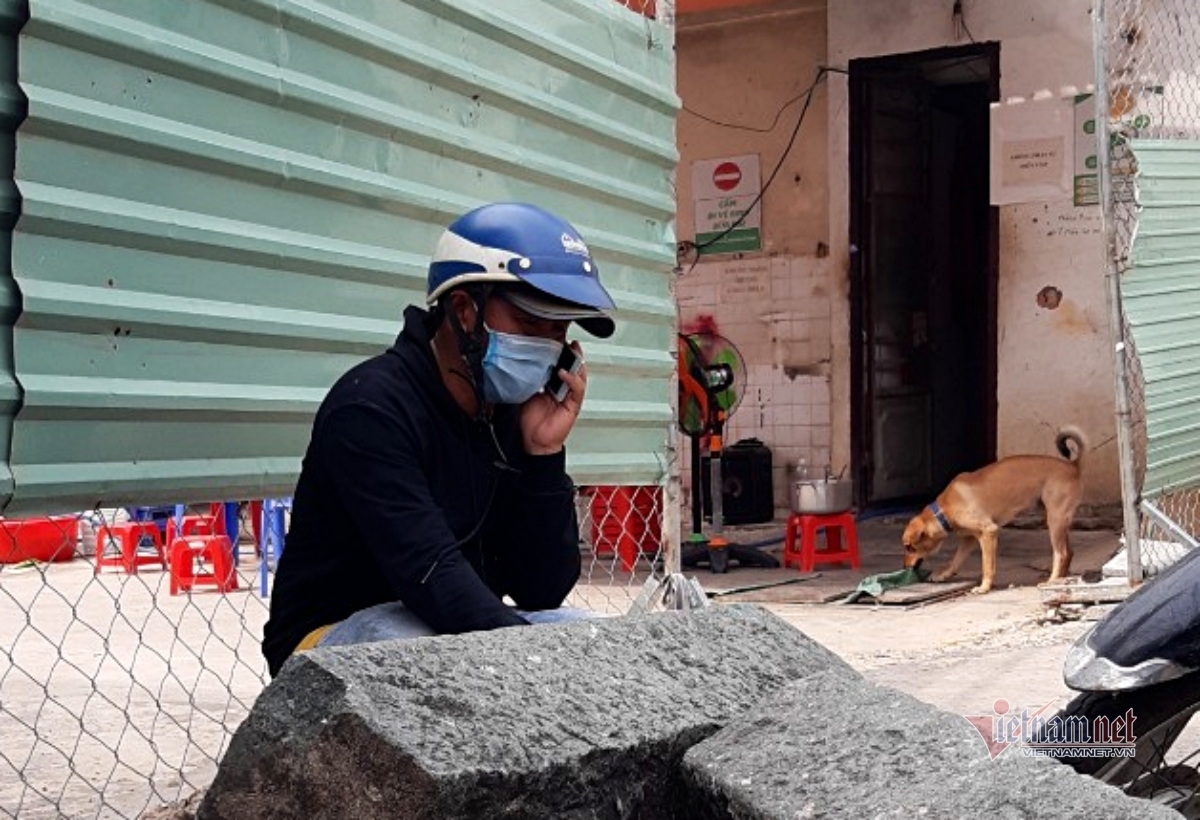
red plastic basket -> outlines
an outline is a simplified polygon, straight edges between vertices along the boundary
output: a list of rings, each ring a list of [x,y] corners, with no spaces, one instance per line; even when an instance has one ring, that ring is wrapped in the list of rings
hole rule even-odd
[[[69,561],[75,557],[78,534],[78,519],[74,516],[58,516],[48,518],[2,519],[3,534],[0,538],[0,564],[13,564],[28,560],[43,562],[58,562]]]
[[[617,555],[623,570],[632,572],[640,555],[652,558],[660,549],[661,513],[661,488],[654,486],[596,486],[591,489],[591,531],[593,548],[597,556]]]

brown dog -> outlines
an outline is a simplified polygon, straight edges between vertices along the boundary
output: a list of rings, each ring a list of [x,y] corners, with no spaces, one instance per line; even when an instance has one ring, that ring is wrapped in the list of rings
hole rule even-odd
[[[935,501],[910,520],[903,534],[906,567],[914,567],[940,547],[943,540],[953,531],[961,536],[958,548],[946,568],[931,578],[937,583],[955,575],[969,551],[973,540],[979,541],[982,557],[981,583],[971,591],[980,594],[990,591],[995,579],[999,529],[1040,498],[1046,510],[1046,519],[1053,551],[1053,561],[1049,582],[1061,579],[1068,573],[1072,555],[1069,544],[1069,530],[1082,494],[1081,463],[1087,445],[1080,430],[1067,426],[1058,433],[1055,444],[1065,460],[1047,456],[1019,455],[1005,458],[973,472],[963,473],[953,479]],[[1068,443],[1075,445],[1073,455]]]

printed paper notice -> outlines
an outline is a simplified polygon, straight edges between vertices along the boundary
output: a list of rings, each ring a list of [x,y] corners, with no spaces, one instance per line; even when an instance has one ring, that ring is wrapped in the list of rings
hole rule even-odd
[[[1062,178],[1064,163],[1064,140],[1060,137],[1028,140],[1006,141],[1003,146],[1003,182],[1005,186],[1018,186],[1054,184]]]
[[[1075,147],[1074,133],[1075,107],[1072,100],[1051,99],[993,106],[991,113],[991,203],[997,205],[1043,201],[1071,200],[1073,194]]]

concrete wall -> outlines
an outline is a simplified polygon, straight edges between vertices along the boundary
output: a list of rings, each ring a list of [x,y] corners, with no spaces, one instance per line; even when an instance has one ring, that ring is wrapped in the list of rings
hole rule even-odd
[[[1085,472],[1087,502],[1100,503],[1119,500],[1110,340],[1103,277],[1104,261],[1099,209],[1060,202],[1004,206],[1001,210],[998,309],[998,455],[1048,451],[1053,428],[1071,422],[1086,430],[1095,449]],[[975,40],[1001,42],[1001,98],[1027,97],[1044,88],[1057,93],[1064,86],[1086,87],[1094,78],[1090,8],[1089,0],[1015,0],[1005,3],[964,2],[967,27]],[[911,52],[969,42],[954,40],[950,0],[828,0],[829,64],[844,67],[854,58]],[[836,282],[844,282],[848,265],[848,83],[834,80],[829,86],[829,133],[831,266]],[[834,357],[832,393],[834,454],[849,443],[849,366],[847,303],[836,299],[832,319]],[[1060,289],[1064,298],[1056,311],[1037,307],[1037,293],[1048,284]]]
[[[850,458],[848,83],[844,75],[832,74],[819,88],[794,145],[762,202],[763,251],[736,256],[684,258],[677,288],[684,330],[709,320],[739,347],[748,364],[749,390],[730,423],[728,441],[755,435],[774,450],[776,504],[786,505],[787,471],[799,458],[840,469]],[[1086,502],[1107,503],[1119,500],[1110,351],[1099,209],[1057,202],[1003,206],[1000,213],[998,319],[998,455],[1050,452],[1053,429],[1068,422],[1083,427],[1095,449],[1086,471]],[[970,43],[965,33],[956,41],[948,0],[830,0],[825,3],[775,3],[718,16],[681,15],[677,30],[678,88],[686,109],[679,116],[678,235],[682,241],[694,236],[690,171],[692,161],[758,152],[765,181],[784,150],[799,112],[798,103],[786,108],[769,134],[705,122],[693,112],[728,123],[768,128],[782,104],[805,91],[821,64],[845,69],[854,58],[889,55]],[[1084,88],[1094,81],[1089,0],[1019,0],[1002,4],[964,2],[966,25],[975,40],[1001,42],[1001,97],[1028,97],[1041,89]],[[1055,311],[1037,306],[1037,294],[1048,285],[1060,290],[1063,300]]]
[[[785,472],[803,456],[812,464],[831,463],[831,423],[829,383],[832,330],[828,248],[827,83],[819,85],[792,146],[762,201],[763,251],[714,257],[684,255],[677,289],[683,330],[712,326],[736,345],[748,364],[748,389],[729,423],[727,443],[754,436],[772,448],[776,505],[787,506]],[[681,156],[677,181],[679,211],[677,234],[680,240],[694,238],[691,175],[692,161],[759,153],[763,184],[784,155],[803,106],[803,98],[825,60],[826,32],[824,2],[773,4],[741,12],[742,17],[680,16],[677,31],[678,89],[685,108],[679,115],[677,135]],[[770,130],[763,132],[733,128],[731,124]],[[697,114],[726,123],[714,125]]]

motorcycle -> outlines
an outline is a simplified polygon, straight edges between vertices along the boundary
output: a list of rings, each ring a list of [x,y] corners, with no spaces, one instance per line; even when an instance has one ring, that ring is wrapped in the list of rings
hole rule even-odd
[[[1081,773],[1093,776],[1130,794],[1170,806],[1189,818],[1200,818],[1200,721],[1188,731],[1188,723],[1200,709],[1200,549],[1194,549],[1129,596],[1071,646],[1064,662],[1064,682],[1078,693],[1058,714],[1060,727],[1071,721],[1088,726],[1128,726],[1130,757],[1081,757],[1062,750],[1051,755]]]

